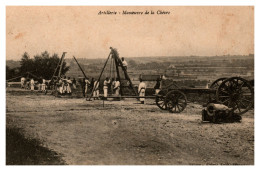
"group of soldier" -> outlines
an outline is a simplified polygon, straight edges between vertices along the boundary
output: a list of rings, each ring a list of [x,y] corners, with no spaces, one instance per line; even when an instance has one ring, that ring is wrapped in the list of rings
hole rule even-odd
[[[120,83],[118,78],[114,79],[114,78],[111,79],[107,77],[106,78],[103,83],[103,86],[104,98],[106,98],[108,97],[108,93],[114,94],[115,96],[119,96],[120,92]],[[93,98],[95,99],[99,99],[99,92],[100,86],[98,81],[93,78],[89,82],[89,78],[84,78],[82,84],[83,96],[85,97],[88,93],[89,92],[93,92]]]
[[[71,95],[72,93],[72,88],[75,89],[76,89],[76,79],[74,78],[73,77],[72,81],[70,77],[66,77],[65,75],[63,76],[62,76],[56,80],[56,87],[59,94],[64,95],[62,94],[67,94]]]
[[[25,79],[27,78],[23,77],[21,79],[21,88],[26,89],[31,89],[29,90],[33,91],[35,90],[36,84],[34,78],[28,79],[30,78]],[[45,79],[41,77],[41,78],[38,79],[38,83],[37,86],[39,87],[37,87],[39,91],[46,92],[47,83]]]
[[[43,92],[47,92],[47,84],[50,89],[52,89],[56,91],[61,95],[67,94],[71,95],[72,93],[72,89],[76,89],[77,87],[77,82],[75,78],[72,79],[64,75],[59,78],[55,79],[49,83],[43,78],[37,79],[38,82],[37,87],[38,85],[38,90]],[[89,78],[82,78],[84,79],[79,81],[79,82],[81,86],[83,95],[85,97],[91,94],[94,99],[99,99],[99,81],[95,80],[93,77],[90,81]],[[103,83],[103,94],[105,100],[108,96],[109,93],[113,96],[120,96],[120,90],[121,84],[118,78],[110,78],[106,77]],[[35,82],[33,78],[29,79],[25,79],[23,76],[21,79],[21,87],[29,89],[33,91],[35,90],[35,86],[36,86]],[[146,85],[140,77],[140,82],[138,88],[138,95],[140,96],[140,100],[143,105],[145,100],[145,95]],[[160,79],[157,79],[156,85],[154,87],[156,95],[159,92],[160,88]],[[126,71],[127,69],[127,62],[122,57],[122,64]]]

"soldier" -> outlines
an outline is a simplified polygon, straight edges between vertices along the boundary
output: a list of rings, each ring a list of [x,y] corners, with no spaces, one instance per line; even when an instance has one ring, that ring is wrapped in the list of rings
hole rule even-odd
[[[25,88],[25,78],[23,76],[21,79],[21,88]]]
[[[145,95],[146,84],[143,82],[141,78],[140,77],[140,82],[138,88],[138,90],[139,96],[144,97]],[[145,98],[140,98],[141,105],[142,104],[144,104]]]
[[[59,78],[58,81],[58,85],[57,83],[58,87],[57,85],[58,91],[62,96],[63,92],[63,83],[62,78]]]
[[[115,95],[118,96],[119,96],[120,92],[120,83],[118,78],[116,78],[115,86],[114,87]]]
[[[42,82],[42,86],[41,87],[43,92],[46,92],[46,81],[43,77]]]
[[[94,91],[93,94],[94,100],[97,99],[99,99],[99,82],[97,81],[95,81],[94,77],[93,79],[94,83],[93,87]]]
[[[33,77],[30,82],[31,91],[35,91],[34,90],[35,83]]]
[[[91,84],[89,80],[88,79],[87,77],[85,80],[85,95],[87,95],[88,87],[90,87],[90,83]]]
[[[127,67],[128,65],[123,56],[122,58],[122,62],[123,66],[125,69],[126,71],[127,69]]]
[[[67,87],[68,85],[66,76],[64,74],[64,78],[62,80],[62,94],[65,93],[67,93]]]
[[[110,80],[107,76],[106,79],[104,81],[103,88],[104,94],[104,98],[107,98],[108,90],[108,85],[110,84]]]
[[[68,94],[71,95],[72,91],[71,90],[72,80],[71,82],[70,77],[68,77],[67,82],[66,89]]]
[[[160,90],[160,78],[157,78],[156,83],[156,84],[154,87],[156,96],[159,92]]]

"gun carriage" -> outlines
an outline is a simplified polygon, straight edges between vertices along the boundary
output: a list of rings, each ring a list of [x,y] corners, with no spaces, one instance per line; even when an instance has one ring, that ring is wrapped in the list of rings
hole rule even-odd
[[[180,113],[186,108],[187,104],[187,98],[186,94],[191,94],[189,93],[198,94],[208,94],[210,97],[210,101],[215,103],[222,104],[232,109],[233,113],[241,115],[245,113],[253,107],[254,101],[254,92],[253,88],[248,81],[242,78],[238,77],[232,77],[230,78],[222,78],[218,79],[211,84],[209,88],[182,88],[175,85],[170,85],[160,91],[156,98],[156,103],[159,108],[163,110],[167,110],[173,113]]]

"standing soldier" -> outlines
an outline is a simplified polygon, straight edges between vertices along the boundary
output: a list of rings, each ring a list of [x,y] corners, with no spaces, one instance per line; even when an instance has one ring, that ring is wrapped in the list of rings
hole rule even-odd
[[[25,78],[23,76],[21,79],[21,88],[25,88]]]
[[[120,90],[120,83],[118,78],[116,78],[115,86],[114,87],[115,95],[118,96],[119,96]]]
[[[58,85],[57,83],[58,87],[57,85],[58,91],[62,96],[63,92],[63,83],[62,78],[59,78],[58,81]]]
[[[93,79],[94,83],[93,87],[94,91],[93,95],[94,99],[95,101],[95,99],[99,99],[99,82],[97,81],[95,81],[94,77]]]
[[[64,76],[64,78],[62,80],[62,91],[63,93],[67,93],[67,85],[68,85],[66,76]]]
[[[87,77],[85,80],[85,95],[87,95],[88,87],[90,87],[90,82]],[[85,96],[84,95],[84,97],[85,97]]]
[[[122,61],[123,69],[124,67],[126,72],[124,73],[125,75],[126,80],[128,77],[126,71],[127,73],[127,67],[128,65],[124,58],[125,57],[122,57]]]
[[[122,62],[123,66],[125,69],[126,71],[127,69],[127,65],[128,65],[123,56],[122,58]]]
[[[70,77],[68,77],[67,82],[66,89],[68,94],[71,95],[72,91],[71,90],[72,80],[71,82]]]
[[[43,77],[42,82],[42,86],[41,87],[43,92],[46,92],[46,81]]]
[[[156,83],[155,87],[154,85],[155,93],[157,96],[160,90],[160,78],[157,78]]]
[[[105,100],[107,98],[108,90],[108,85],[110,84],[110,80],[107,76],[106,79],[105,78],[103,86],[104,96]]]
[[[140,81],[138,89],[139,96],[144,97],[145,95],[146,84],[143,82],[141,78],[140,77]],[[141,104],[144,104],[145,98],[140,98]]]
[[[35,91],[34,90],[35,83],[33,77],[30,82],[31,91]]]

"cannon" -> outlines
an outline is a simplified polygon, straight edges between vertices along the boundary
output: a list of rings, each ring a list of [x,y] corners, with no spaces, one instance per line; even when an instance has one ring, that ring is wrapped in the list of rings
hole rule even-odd
[[[170,89],[171,85],[161,90],[156,97],[156,104],[159,108],[163,110],[167,110],[173,113],[180,113],[186,108],[187,104],[187,98],[186,94],[192,93],[203,94],[213,94],[212,100],[218,104],[224,105],[232,109],[233,113],[240,115],[245,113],[253,107],[254,101],[254,92],[253,88],[250,83],[246,80],[240,77],[233,77],[229,78],[222,78],[218,79],[211,84],[210,88],[183,88],[176,86]]]
[[[206,106],[206,108],[202,110],[202,121],[207,121],[215,123],[226,122],[240,122],[242,118],[239,114],[236,114],[234,113],[232,108],[230,108],[223,104],[212,103],[208,103]]]

